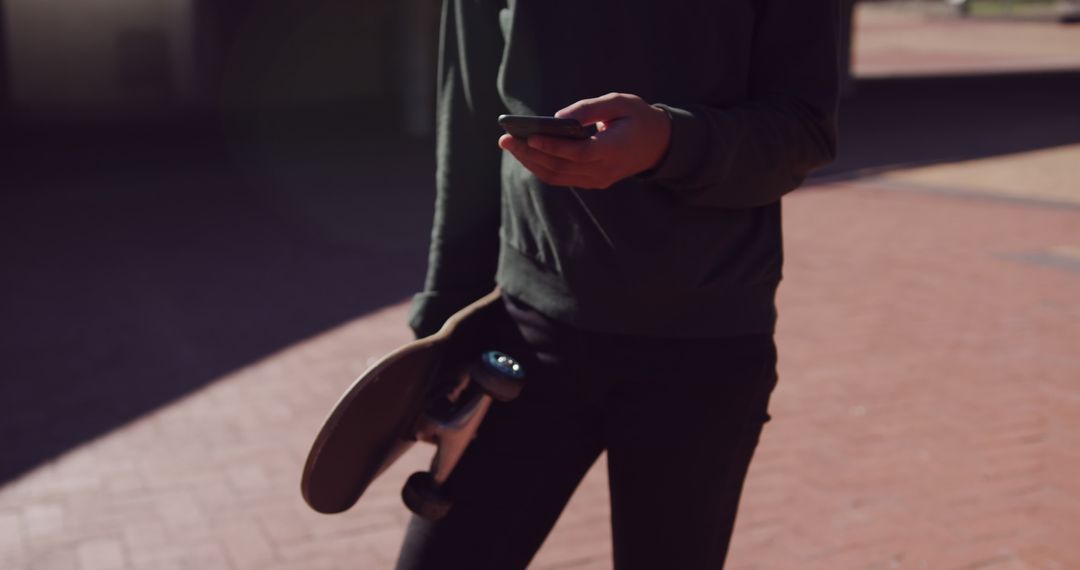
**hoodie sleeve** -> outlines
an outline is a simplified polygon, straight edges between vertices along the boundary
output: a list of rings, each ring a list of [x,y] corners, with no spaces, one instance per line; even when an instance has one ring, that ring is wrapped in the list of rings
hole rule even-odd
[[[758,0],[750,66],[749,91],[746,102],[726,108],[703,105],[672,106],[659,104],[672,118],[671,140],[664,160],[646,177],[671,190],[686,203],[708,207],[741,208],[760,206],[779,200],[783,195],[799,186],[809,172],[834,160],[836,149],[836,111],[838,95],[838,0]]]
[[[424,290],[414,297],[408,323],[418,337],[430,335],[439,329],[447,317],[493,289],[499,248],[501,150],[496,144],[501,131],[495,119],[504,111],[497,89],[497,76],[503,51],[503,38],[499,22],[499,5],[491,0],[446,0],[443,5],[438,72],[436,142],[436,202]]]

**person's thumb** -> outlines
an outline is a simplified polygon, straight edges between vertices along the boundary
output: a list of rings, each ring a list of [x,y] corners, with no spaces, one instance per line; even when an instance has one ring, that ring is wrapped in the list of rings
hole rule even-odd
[[[586,126],[600,122],[606,123],[630,115],[632,111],[632,102],[629,96],[617,93],[611,93],[597,98],[580,100],[557,112],[554,117],[561,118],[571,118]]]

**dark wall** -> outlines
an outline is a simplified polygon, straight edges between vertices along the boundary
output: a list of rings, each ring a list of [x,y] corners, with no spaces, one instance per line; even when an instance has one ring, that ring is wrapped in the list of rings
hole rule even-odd
[[[9,88],[10,82],[9,77],[6,26],[5,16],[6,12],[6,7],[3,0],[0,0],[0,122],[3,122],[9,112],[10,98]]]

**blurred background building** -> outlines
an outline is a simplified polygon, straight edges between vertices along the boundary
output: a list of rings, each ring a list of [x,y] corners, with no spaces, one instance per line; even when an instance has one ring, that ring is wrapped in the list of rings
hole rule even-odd
[[[0,5],[0,57],[4,106],[8,115],[21,120],[54,122],[169,118],[220,109],[239,114],[333,106],[368,111],[366,119],[392,119],[409,132],[422,132],[429,128],[436,35],[439,4],[436,0],[305,1],[301,0],[110,0],[98,3],[69,0],[4,0]]]
[[[221,110],[229,117],[248,117],[269,111],[316,111],[324,115],[346,113],[370,126],[373,122],[417,135],[431,131],[439,0],[263,0],[111,0],[96,2],[73,0],[0,0],[0,106],[7,117],[35,122],[169,119]],[[910,0],[907,4],[932,4],[964,14],[1026,16],[1054,9],[1064,21],[1079,14],[1076,0]],[[844,0],[844,40],[850,40],[854,0]],[[850,43],[842,53],[844,67],[850,67]]]

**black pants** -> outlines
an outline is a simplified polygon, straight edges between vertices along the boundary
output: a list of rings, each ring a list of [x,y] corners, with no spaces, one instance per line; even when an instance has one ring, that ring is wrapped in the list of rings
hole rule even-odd
[[[768,399],[776,383],[776,351],[771,335],[706,339],[656,339],[584,332],[546,318],[520,302],[505,299],[507,350],[526,365],[527,383],[522,395],[513,402],[495,405],[446,486],[456,503],[446,518],[435,523],[416,518],[410,523],[397,570],[442,569],[505,570],[525,568],[548,534],[581,479],[603,450],[607,449],[615,568],[619,570],[676,568],[681,570],[720,569],[726,556],[745,475],[767,414]]]

